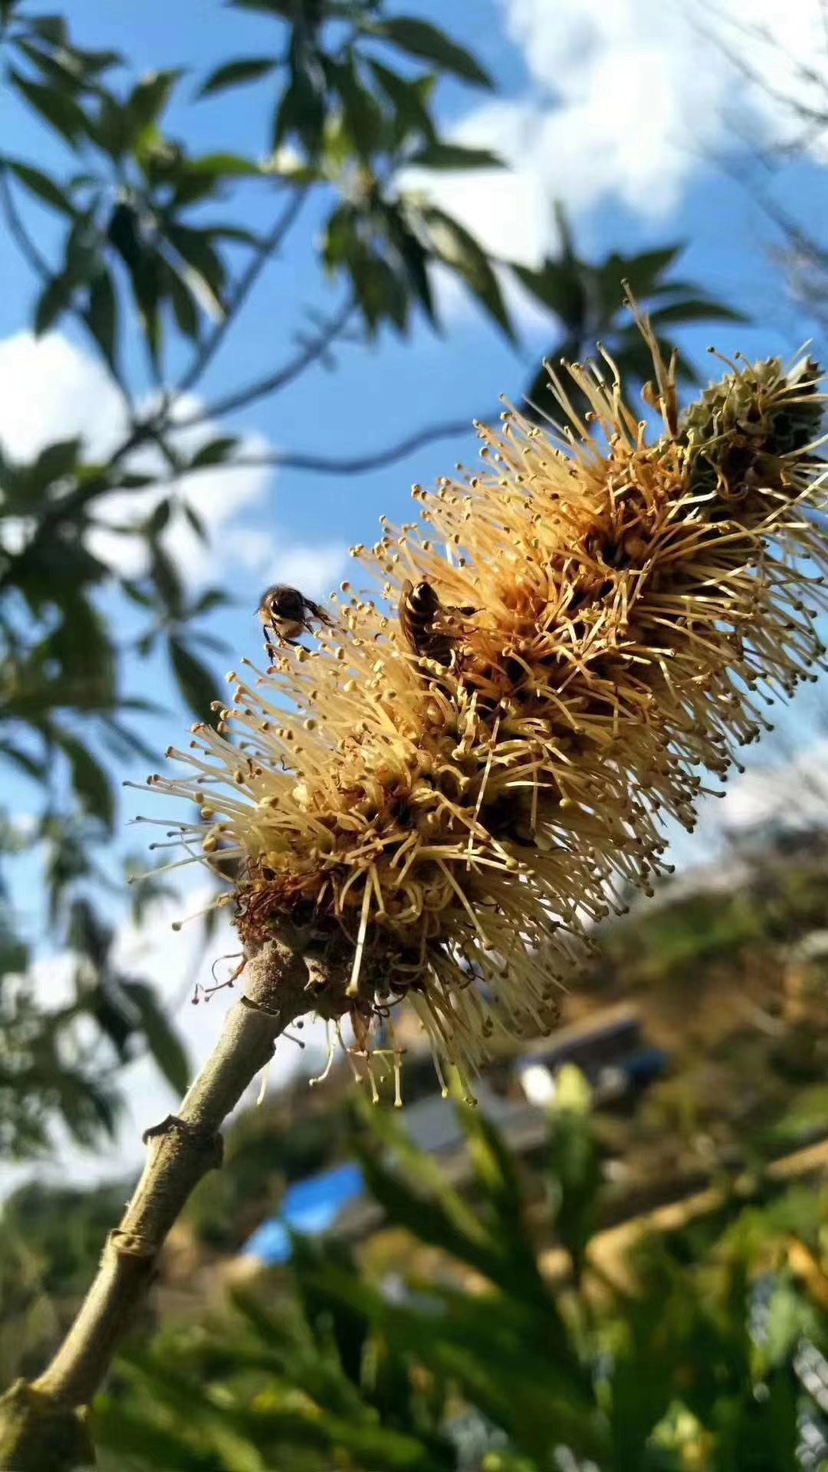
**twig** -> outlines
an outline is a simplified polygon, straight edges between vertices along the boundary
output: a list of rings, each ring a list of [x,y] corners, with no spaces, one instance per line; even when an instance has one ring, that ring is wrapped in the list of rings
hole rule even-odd
[[[222,1160],[221,1125],[253,1079],[272,1057],[274,1040],[308,1008],[308,968],[299,946],[286,939],[271,939],[246,966],[247,993],[228,1013],[221,1039],[176,1114],[145,1134],[148,1153],[144,1171],[119,1227],[109,1237],[98,1274],[67,1337],[44,1374],[32,1386],[20,1381],[0,1401],[0,1465],[24,1472],[72,1472],[77,1466],[77,1442],[71,1440],[81,1423],[76,1411],[88,1405],[102,1384],[118,1346],[135,1321],[136,1313],[155,1275],[165,1239],[198,1181]],[[44,1427],[48,1425],[51,1451],[60,1425],[60,1441],[74,1447],[58,1460],[43,1461]]]
[[[377,451],[353,457],[331,457],[287,451],[277,451],[259,456],[243,456],[228,462],[229,468],[243,467],[250,468],[269,466],[337,475],[353,475],[384,467],[397,461],[427,444],[469,433],[473,424],[478,421],[490,423],[498,421],[501,411],[500,405],[490,414],[440,422],[424,427],[400,441]]]
[[[196,413],[188,418],[176,420],[174,427],[177,431],[195,426],[205,421],[218,418],[284,389],[324,355],[325,351],[342,332],[356,311],[356,302],[350,297],[310,342],[305,343],[302,348],[277,371],[209,405],[205,405]]]
[[[392,464],[425,445],[469,433],[475,423],[482,422],[490,424],[496,422],[502,411],[499,405],[487,414],[440,422],[422,428],[406,438],[380,450],[353,457],[331,457],[291,451],[279,451],[231,458],[210,467],[211,472],[232,471],[242,468],[279,468],[346,476],[367,472]],[[174,478],[180,480],[189,472],[185,466]]]

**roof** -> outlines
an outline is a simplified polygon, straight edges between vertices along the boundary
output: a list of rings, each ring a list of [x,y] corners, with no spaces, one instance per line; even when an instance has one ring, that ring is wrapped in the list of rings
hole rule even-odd
[[[243,1247],[242,1255],[256,1258],[267,1265],[275,1265],[289,1261],[291,1254],[291,1234],[296,1232],[308,1235],[317,1235],[329,1229],[345,1205],[363,1194],[363,1180],[361,1170],[356,1164],[349,1163],[292,1185],[286,1192],[279,1215],[263,1223]]]

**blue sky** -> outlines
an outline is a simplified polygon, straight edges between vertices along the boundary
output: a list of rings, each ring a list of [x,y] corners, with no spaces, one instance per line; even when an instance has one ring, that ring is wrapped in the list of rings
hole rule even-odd
[[[754,325],[688,331],[683,343],[701,362],[711,336],[722,351],[760,355],[793,352],[812,329],[785,295],[770,252],[775,240],[757,203],[716,162],[742,137],[766,143],[786,135],[785,112],[755,88],[699,30],[706,8],[691,0],[461,0],[449,8],[435,0],[409,0],[395,9],[436,20],[474,50],[497,81],[497,99],[448,83],[438,96],[445,129],[463,141],[497,149],[515,162],[511,174],[443,181],[444,200],[503,255],[536,263],[544,247],[555,248],[550,206],[557,196],[569,207],[582,255],[688,241],[679,274],[753,316]],[[434,421],[468,417],[469,433],[420,450],[390,468],[346,480],[326,474],[227,472],[204,477],[199,491],[216,537],[208,560],[189,542],[179,548],[193,580],[222,581],[239,602],[216,623],[237,655],[260,656],[260,635],[253,613],[263,585],[284,577],[323,597],[345,575],[348,545],[375,540],[378,515],[409,519],[411,482],[428,483],[477,456],[471,420],[505,394],[516,397],[538,355],[554,343],[555,327],[516,302],[524,340],[517,351],[454,290],[446,294],[446,333],[441,339],[420,328],[405,344],[385,336],[373,349],[344,347],[336,374],[315,368],[284,394],[221,422],[221,431],[253,436],[258,446],[343,456],[376,450]],[[82,344],[68,327],[36,347],[26,338],[33,284],[7,238],[0,245],[0,438],[21,456],[77,430],[102,447],[117,431],[117,408]],[[201,74],[229,57],[266,53],[274,45],[275,29],[260,17],[224,9],[208,0],[72,0],[70,25],[79,44],[123,50],[137,72],[182,63]],[[287,357],[305,305],[334,306],[338,296],[320,277],[312,252],[314,223],[310,218],[272,269],[198,391],[207,404]],[[779,0],[722,0],[715,10],[730,41],[746,21],[769,26],[778,50],[742,41],[753,64],[780,90],[803,86],[795,58],[819,56],[819,0],[797,0],[795,28]],[[258,156],[263,150],[270,104],[267,83],[193,106],[186,82],[168,118],[198,152],[227,149]],[[823,157],[816,153],[774,179],[775,197],[825,239],[828,211]],[[0,96],[0,127],[17,155],[50,169],[63,158],[52,137]],[[125,933],[124,943],[153,958],[161,945],[173,997],[192,958],[185,940],[171,940],[166,913],[148,939]],[[204,1022],[204,1010],[185,1019],[201,1052],[222,1020],[220,997]],[[132,691],[172,697],[161,670],[134,667]],[[188,721],[180,711],[151,729],[159,748],[184,738]],[[272,206],[258,190],[245,195],[245,224],[266,226]],[[53,218],[35,205],[27,216],[47,254],[56,237]],[[148,811],[149,799],[129,793],[124,817]],[[10,806],[27,801],[18,784]]]

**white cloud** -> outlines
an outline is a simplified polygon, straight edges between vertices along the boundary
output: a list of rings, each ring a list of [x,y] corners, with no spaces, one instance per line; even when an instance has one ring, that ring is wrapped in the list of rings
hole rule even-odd
[[[822,76],[821,110],[824,114],[828,67],[828,44],[819,0],[690,0],[673,4],[657,0],[499,0],[505,30],[523,57],[531,82],[527,95],[486,103],[466,115],[453,132],[457,141],[498,151],[511,169],[429,179],[428,187],[495,252],[535,265],[551,240],[551,202],[560,198],[575,217],[615,200],[645,221],[661,221],[674,211],[688,185],[734,137],[734,126],[762,142],[791,135],[791,114],[780,98],[794,96],[814,104],[820,86],[806,72]],[[741,68],[744,63],[766,86],[755,85]]]
[[[0,342],[0,441],[11,458],[27,461],[54,440],[81,436],[88,456],[105,458],[125,438],[127,423],[123,401],[103,367],[57,332],[38,340],[24,331]],[[264,503],[274,472],[268,467],[209,468],[189,476],[180,488],[201,517],[209,538],[205,545],[181,516],[171,526],[165,542],[190,581],[204,583],[226,569],[229,560],[262,581],[289,580],[289,569],[299,567],[308,592],[326,593],[345,562],[346,548],[327,543],[317,547],[287,546]],[[128,576],[142,571],[144,556],[140,542],[102,527],[91,539],[94,552]],[[138,514],[145,515],[172,487],[159,485],[137,495],[124,492],[107,497],[102,512],[110,526],[129,522]],[[188,454],[227,431],[210,421],[176,433],[176,448]],[[156,450],[143,450],[129,463],[149,473],[163,473],[163,461]],[[270,446],[262,435],[247,435],[239,448],[246,458],[264,454]],[[181,399],[177,412],[182,420],[191,417],[201,405],[191,396]],[[19,525],[11,531],[16,540],[26,531]],[[250,527],[250,514],[256,515],[256,531]]]
[[[828,777],[826,773],[828,742],[818,741],[784,764],[751,769],[734,781],[719,804],[718,818],[731,831],[748,830],[761,825],[779,823],[793,827],[828,823]]]

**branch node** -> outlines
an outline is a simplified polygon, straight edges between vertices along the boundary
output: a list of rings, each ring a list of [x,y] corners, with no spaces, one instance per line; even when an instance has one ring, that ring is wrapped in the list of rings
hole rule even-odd
[[[206,1160],[205,1170],[221,1167],[223,1156],[223,1141],[221,1135],[212,1131],[205,1131],[201,1125],[184,1120],[175,1114],[171,1114],[158,1124],[147,1128],[142,1134],[142,1142],[147,1146],[153,1141],[161,1142],[166,1140],[182,1145],[192,1153],[196,1153]]]
[[[158,1244],[146,1236],[119,1228],[111,1231],[107,1239],[107,1248],[112,1250],[119,1255],[141,1258],[152,1258],[158,1255]]]

